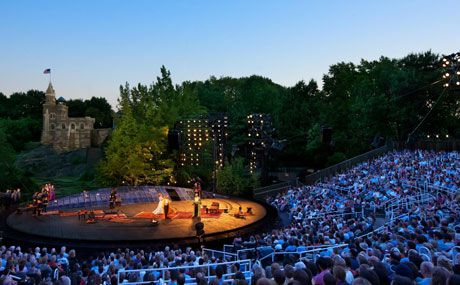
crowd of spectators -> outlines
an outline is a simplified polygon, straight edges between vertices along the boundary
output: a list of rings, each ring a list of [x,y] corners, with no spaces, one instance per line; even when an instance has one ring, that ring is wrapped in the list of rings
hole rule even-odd
[[[8,208],[13,205],[17,205],[20,202],[21,198],[21,189],[17,188],[19,189],[7,189],[4,193],[0,193],[0,206],[2,206]]]
[[[452,152],[439,153],[424,151],[406,151],[400,152],[394,151],[369,162],[363,163],[341,174],[334,176],[325,183],[293,189],[269,199],[268,202],[278,209],[289,214],[290,225],[281,230],[275,231],[275,238],[279,240],[299,236],[294,242],[304,245],[337,244],[347,242],[353,237],[362,235],[373,230],[376,214],[384,212],[384,207],[392,203],[397,204],[405,198],[419,194],[417,185],[429,183],[435,187],[448,190],[448,192],[424,193],[433,199],[428,200],[422,205],[415,200],[411,203],[392,208],[393,216],[411,213],[415,215],[427,215],[426,210],[437,208],[437,214],[442,215],[446,209],[448,213],[458,214],[457,196],[448,194],[460,190],[460,158],[458,153]],[[274,242],[268,237],[269,242]]]
[[[289,224],[266,233],[255,234],[246,239],[236,238],[233,244],[235,249],[254,248],[255,255],[247,255],[255,260],[249,274],[243,271],[238,262],[223,267],[217,263],[233,259],[230,255],[217,258],[211,256],[201,249],[167,247],[160,251],[121,249],[86,258],[79,258],[74,250],[38,248],[24,250],[19,247],[0,247],[0,277],[3,284],[25,283],[30,284],[58,284],[69,285],[106,284],[117,285],[119,272],[121,282],[156,282],[161,285],[162,280],[171,280],[171,284],[195,283],[200,284],[315,284],[319,285],[340,284],[375,285],[396,284],[446,285],[460,284],[460,194],[460,155],[454,152],[401,151],[389,153],[372,161],[361,164],[321,184],[292,189],[267,201],[289,217]],[[418,200],[392,209],[394,219],[388,220],[388,214],[383,226],[376,230],[375,221],[386,205],[416,195],[420,185],[430,185],[445,190],[428,193],[430,199]],[[191,268],[164,270],[165,274],[147,269],[173,268],[179,266],[191,266]],[[330,246],[310,254],[300,255],[307,250],[319,246]],[[286,252],[273,258],[261,258],[274,252]],[[211,278],[203,265],[209,265]],[[130,269],[140,269],[133,273],[123,272]]]

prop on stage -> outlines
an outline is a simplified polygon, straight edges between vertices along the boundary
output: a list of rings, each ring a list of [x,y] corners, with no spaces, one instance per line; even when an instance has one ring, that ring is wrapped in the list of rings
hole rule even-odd
[[[194,207],[194,213],[193,217],[200,217],[201,213],[201,199],[199,194],[197,193],[195,193],[194,202],[193,201]]]

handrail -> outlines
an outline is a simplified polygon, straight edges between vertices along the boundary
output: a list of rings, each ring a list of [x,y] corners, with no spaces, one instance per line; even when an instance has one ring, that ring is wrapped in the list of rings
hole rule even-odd
[[[424,186],[428,189],[437,190],[435,191],[440,191],[444,192],[448,194],[455,195],[459,193],[460,193],[460,188],[452,189],[447,187],[434,185],[435,184],[427,184]]]
[[[216,252],[218,254],[224,255],[223,256],[225,259],[225,256],[230,256],[234,257],[238,255],[234,253],[231,253],[223,251],[216,250],[207,248],[203,248],[202,251],[205,252],[210,252],[212,257],[215,257]]]
[[[316,248],[315,249],[298,252],[291,251],[287,252],[286,251],[278,252],[275,251],[259,259],[260,263],[261,262],[270,257],[272,258],[272,262],[274,262],[274,257],[277,255],[288,255],[286,254],[293,255],[299,255],[298,261],[299,260],[301,260],[303,255],[305,254],[319,252],[317,251],[322,251],[332,249],[348,246],[348,244],[340,244],[338,245],[330,246],[326,247]]]
[[[166,276],[165,272],[168,271],[186,269],[190,269],[207,268],[207,275],[208,281],[211,277],[215,277],[215,275],[211,275],[211,267],[224,266],[228,267],[229,266],[238,263],[240,267],[240,271],[246,276],[251,276],[252,262],[250,259],[240,260],[227,262],[213,263],[209,263],[201,265],[178,266],[174,267],[167,267],[147,269],[122,269],[118,270],[117,275],[118,284],[143,284],[152,283],[152,281],[140,281],[130,282],[126,280],[120,280],[120,274],[126,274],[135,273],[139,274],[142,272],[146,273],[151,272],[159,272],[163,282],[168,284],[171,280],[165,278]],[[227,273],[223,274],[224,278],[233,275],[233,273]],[[196,278],[193,277],[185,281],[192,281],[196,282]],[[155,280],[157,281],[153,281],[154,284],[160,284],[160,280]],[[228,279],[224,281],[232,281]]]
[[[348,246],[348,244],[341,244],[333,246],[327,245],[321,245],[317,248],[300,252],[284,252],[286,251],[280,252],[273,252],[259,259],[260,262],[270,257],[272,258],[272,261],[274,261],[274,256],[277,255],[295,254],[299,254],[299,260],[301,259],[303,254],[313,253],[315,252],[332,249]],[[393,218],[388,221],[383,225],[367,233],[357,236],[357,238],[361,238],[366,237],[372,235],[376,233],[379,233],[385,230],[385,228],[392,224],[395,220],[399,219],[405,216],[407,216],[407,214],[402,214],[398,216]]]
[[[234,245],[224,244],[223,247],[223,252],[228,253],[229,253],[227,250],[227,248],[232,248],[232,250],[235,246]]]
[[[261,196],[267,193],[273,192],[275,191],[279,192],[281,190],[288,189],[292,187],[296,187],[298,184],[298,178],[283,182],[267,186],[254,189],[253,192],[254,196]]]
[[[314,184],[311,183],[319,180],[323,180],[325,177],[329,177],[335,174],[344,169],[349,168],[355,165],[380,155],[390,150],[390,147],[387,145],[381,147],[367,152],[346,160],[334,165],[328,167],[309,175],[305,177],[306,184]]]

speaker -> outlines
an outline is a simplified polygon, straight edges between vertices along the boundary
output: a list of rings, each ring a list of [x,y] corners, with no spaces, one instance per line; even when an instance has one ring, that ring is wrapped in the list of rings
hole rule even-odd
[[[199,222],[195,224],[196,236],[198,236],[199,237],[204,235],[205,234],[204,227],[204,223],[200,222]]]
[[[325,126],[321,127],[321,143],[326,144],[331,144],[332,140],[332,130],[334,130],[330,127],[323,127]]]
[[[180,145],[180,134],[178,130],[174,129],[170,129],[168,132],[168,149],[171,150],[178,150]]]

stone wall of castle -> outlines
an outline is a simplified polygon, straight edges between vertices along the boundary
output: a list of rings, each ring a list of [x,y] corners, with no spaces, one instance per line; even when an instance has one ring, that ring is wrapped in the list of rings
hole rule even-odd
[[[68,117],[68,106],[66,106],[64,100],[60,98],[56,103],[55,92],[51,83],[50,83],[46,91],[45,102],[43,105],[43,124],[41,142],[42,144],[51,146],[58,152],[70,151],[83,148],[87,148],[93,146],[100,146],[110,133],[110,129],[101,129],[95,130],[94,127],[95,119],[90,117]]]

